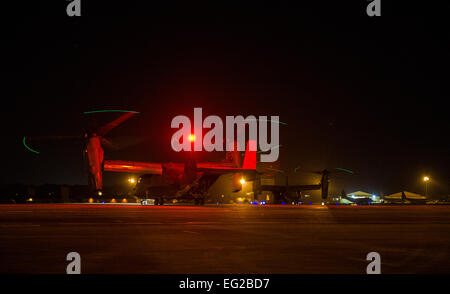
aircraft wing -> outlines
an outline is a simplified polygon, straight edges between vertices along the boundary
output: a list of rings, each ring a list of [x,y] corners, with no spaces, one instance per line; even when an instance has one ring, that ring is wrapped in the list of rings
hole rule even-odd
[[[141,173],[152,174],[156,174],[161,175],[163,169],[161,163],[136,162],[134,161],[110,160],[105,160],[103,170],[105,171],[122,172]]]
[[[245,154],[242,168],[234,166],[229,162],[202,162],[196,163],[196,171],[212,175],[212,174],[217,175],[229,173],[252,174],[256,173],[256,151],[249,151],[250,145],[256,150],[255,141],[249,141]],[[103,166],[103,171],[122,172],[141,173],[163,175],[163,168],[168,168],[177,169],[181,171],[185,170],[185,164],[179,163],[154,163],[117,160],[105,160]]]
[[[239,173],[242,175],[253,175],[257,172],[253,169],[234,168],[230,167],[212,167],[210,168],[197,168],[197,172],[201,172],[205,174],[213,174],[218,175],[230,173]]]
[[[99,128],[97,131],[98,134],[102,136],[104,136],[111,130],[130,118],[132,116],[136,114],[136,112],[127,112],[119,117],[113,121],[104,126]]]
[[[217,175],[232,173],[233,175],[233,191],[238,191],[242,189],[242,185],[240,181],[245,174],[245,178],[252,178],[257,174],[256,167],[256,141],[252,140],[248,142],[243,162],[242,167],[231,166],[223,164],[213,164],[209,165],[206,163],[201,164],[200,162],[197,166],[197,172],[203,172],[204,174]],[[252,149],[252,151],[249,150]]]
[[[291,190],[298,191],[302,191],[317,190],[321,189],[321,185],[319,184],[315,185],[290,185],[289,188]]]
[[[300,191],[317,190],[321,189],[321,185],[288,185],[290,186],[282,185],[261,185],[261,190],[264,191],[280,192],[293,191]]]
[[[131,161],[115,160],[105,160],[103,171],[122,172],[142,173],[153,174],[162,174],[163,166],[169,166],[175,168],[179,168],[181,172],[184,167],[184,163],[170,163],[164,164],[160,163],[140,162]],[[197,172],[202,172],[206,174],[214,174],[237,173],[237,172],[244,173],[251,173],[256,171],[253,169],[236,168],[228,166],[223,166],[219,164],[215,166],[209,163],[203,164],[199,163],[197,168]]]

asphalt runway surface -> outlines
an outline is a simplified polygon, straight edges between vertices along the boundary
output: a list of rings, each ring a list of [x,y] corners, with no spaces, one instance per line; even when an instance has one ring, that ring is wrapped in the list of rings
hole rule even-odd
[[[450,273],[450,206],[253,206],[249,205],[196,207],[192,206],[179,206],[99,205],[64,204],[58,205],[0,205],[0,273],[66,273],[66,255],[70,252],[78,252],[81,256],[81,273],[259,273],[332,273],[365,274],[367,265],[366,255],[370,252],[378,252],[381,256],[381,273]]]

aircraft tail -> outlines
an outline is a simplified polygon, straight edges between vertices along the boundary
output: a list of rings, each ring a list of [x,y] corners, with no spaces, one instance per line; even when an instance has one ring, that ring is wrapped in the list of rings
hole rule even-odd
[[[241,158],[240,153],[237,149],[237,142],[232,142],[230,143],[229,143],[231,151],[227,151],[225,161],[231,163],[233,168],[240,168],[241,166]]]
[[[321,189],[321,196],[324,200],[328,198],[329,178],[328,180],[328,177],[329,173],[327,170],[323,170],[322,172],[321,183],[320,181]]]
[[[243,163],[241,164],[242,160],[241,159],[241,153],[237,149],[237,142],[231,142],[234,146],[233,151],[227,151],[227,161],[232,162],[234,168],[245,169],[251,169],[256,170],[256,140],[250,140],[247,144],[246,150],[244,156]],[[235,172],[232,176],[232,192],[239,192],[242,188],[242,179],[244,179],[242,172]]]
[[[401,196],[402,201],[406,201],[407,199],[406,200],[406,196],[403,190]]]
[[[247,146],[246,151],[244,157],[244,161],[242,167],[244,169],[256,169],[256,141],[254,140],[249,140]]]
[[[256,141],[254,140],[249,140],[247,144],[246,150],[244,155],[243,164],[242,162],[241,155],[240,151],[237,150],[237,142],[233,142],[229,144],[234,146],[233,151],[227,151],[226,154],[226,161],[232,163],[234,168],[252,169],[256,169]],[[250,149],[252,150],[254,151],[250,151]]]

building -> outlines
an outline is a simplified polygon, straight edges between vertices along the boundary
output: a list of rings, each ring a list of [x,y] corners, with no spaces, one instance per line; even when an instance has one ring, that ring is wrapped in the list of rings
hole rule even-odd
[[[424,204],[428,201],[427,197],[422,195],[407,191],[403,191],[392,194],[383,197],[383,202],[388,204],[391,203],[396,203],[415,204]]]
[[[369,193],[362,191],[357,191],[350,193],[346,194],[346,197],[341,197],[340,202],[342,204],[354,204],[352,203],[361,204],[381,203],[381,201],[380,197],[374,194]]]

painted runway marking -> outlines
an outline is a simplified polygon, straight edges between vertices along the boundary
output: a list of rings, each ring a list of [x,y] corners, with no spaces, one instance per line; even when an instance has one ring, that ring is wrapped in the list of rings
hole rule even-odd
[[[0,226],[5,227],[33,227],[39,227],[42,225],[36,224],[3,224]]]
[[[186,233],[196,234],[200,234],[202,233],[191,231],[182,231]]]
[[[6,211],[6,213],[25,213],[32,212],[34,211]]]

